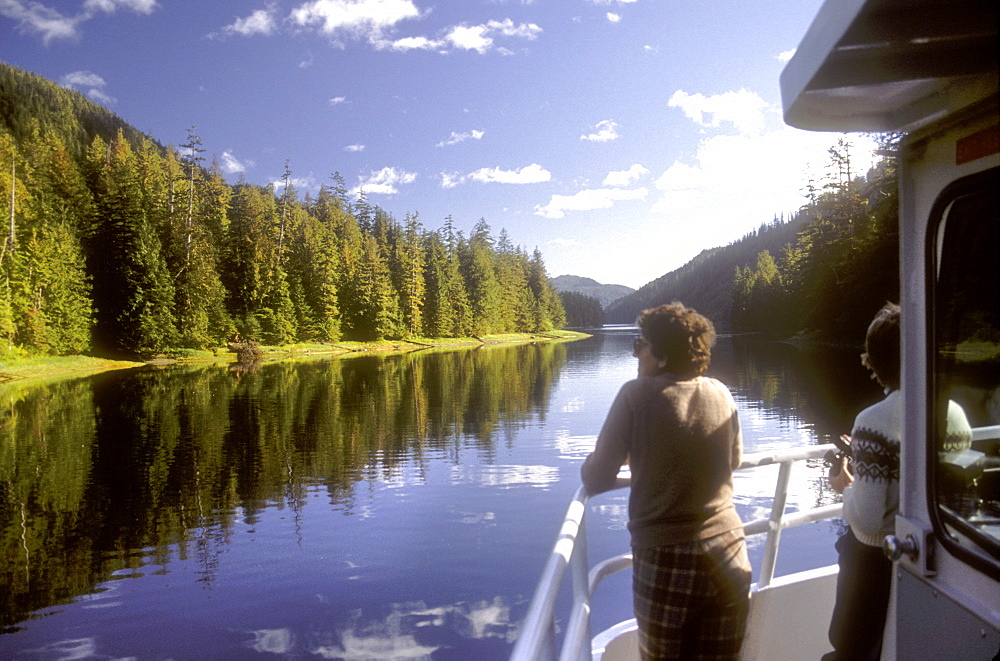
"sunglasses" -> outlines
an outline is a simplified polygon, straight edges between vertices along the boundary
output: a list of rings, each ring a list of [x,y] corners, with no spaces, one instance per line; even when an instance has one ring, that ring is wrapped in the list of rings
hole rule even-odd
[[[644,346],[648,346],[650,343],[641,336],[637,336],[633,342],[633,351],[632,353],[633,357],[638,357],[639,353]]]

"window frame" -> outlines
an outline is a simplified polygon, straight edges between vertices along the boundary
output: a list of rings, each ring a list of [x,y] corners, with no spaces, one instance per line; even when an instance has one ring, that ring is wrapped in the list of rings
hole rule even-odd
[[[925,291],[926,347],[926,382],[929,386],[925,406],[926,437],[923,441],[926,455],[925,476],[928,515],[935,537],[950,554],[996,581],[1000,579],[1000,541],[981,531],[960,516],[947,510],[940,500],[938,473],[938,437],[947,418],[947,399],[941,398],[939,377],[938,298],[938,285],[946,236],[941,231],[947,224],[952,204],[962,197],[991,188],[996,189],[1000,174],[1000,167],[992,167],[985,170],[964,176],[952,182],[940,191],[931,208],[925,238],[925,262],[929,267],[926,271]],[[954,531],[966,538],[960,540]]]

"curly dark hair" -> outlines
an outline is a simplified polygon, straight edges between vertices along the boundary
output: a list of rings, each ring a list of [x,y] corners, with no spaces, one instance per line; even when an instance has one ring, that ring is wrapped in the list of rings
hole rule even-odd
[[[666,370],[683,378],[692,378],[703,375],[707,371],[711,357],[711,350],[716,341],[716,332],[711,321],[693,309],[685,307],[682,303],[676,302],[645,310],[639,316],[636,322],[643,337],[650,343],[652,352],[655,357],[666,360]]]
[[[899,305],[888,302],[877,313],[867,329],[865,344],[865,351],[861,356],[862,364],[873,372],[874,377],[883,387],[898,389],[900,385],[900,356],[901,352],[900,325],[901,310]]]

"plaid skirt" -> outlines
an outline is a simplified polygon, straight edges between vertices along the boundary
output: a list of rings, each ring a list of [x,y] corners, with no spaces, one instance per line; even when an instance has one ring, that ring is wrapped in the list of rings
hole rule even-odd
[[[707,539],[674,545],[635,550],[633,554],[633,591],[634,609],[638,625],[641,657],[646,660],[734,660],[738,658],[744,634],[749,605],[749,591],[752,573],[742,530],[734,530]]]

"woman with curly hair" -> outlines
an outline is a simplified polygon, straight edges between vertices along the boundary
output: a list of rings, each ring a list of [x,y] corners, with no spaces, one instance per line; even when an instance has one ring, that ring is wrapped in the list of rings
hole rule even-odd
[[[733,472],[741,463],[742,439],[735,402],[724,384],[706,375],[716,337],[713,323],[695,311],[677,302],[644,311],[637,320],[640,331],[633,348],[638,361],[638,377],[622,385],[595,444],[580,473],[590,494],[612,488],[622,464],[630,463],[629,527],[633,554],[633,604],[639,628],[640,653],[643,659],[738,659],[748,610],[751,573],[741,523],[732,502]]]

